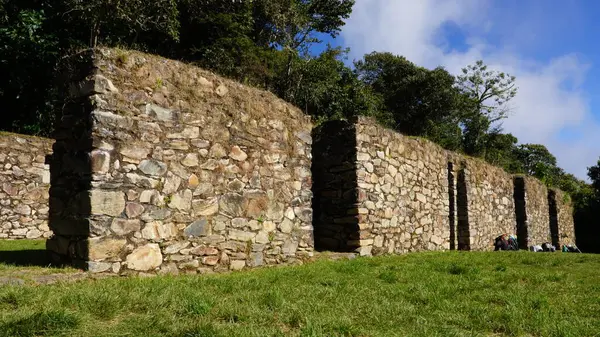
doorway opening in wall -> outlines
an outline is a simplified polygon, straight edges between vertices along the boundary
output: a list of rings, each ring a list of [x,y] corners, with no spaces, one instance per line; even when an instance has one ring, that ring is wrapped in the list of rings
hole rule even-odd
[[[463,166],[458,172],[456,188],[456,193],[457,197],[456,208],[458,221],[457,226],[457,232],[458,250],[470,250],[470,235],[468,207],[468,199],[466,177],[466,173]]]
[[[313,129],[312,164],[311,168],[313,180],[312,188],[313,196],[312,204],[313,210],[314,243],[316,251],[353,252],[358,248],[360,237],[358,203],[359,203],[356,160],[357,156],[356,145],[356,130],[354,121],[332,121],[323,124]]]
[[[450,236],[449,240],[450,244],[450,250],[456,250],[456,194],[455,181],[454,166],[452,162],[448,162],[447,170],[448,184],[449,210],[448,221],[449,219],[449,228]]]
[[[517,233],[517,238],[519,249],[528,249],[527,244],[527,236],[528,238],[527,225],[526,203],[525,196],[525,182],[523,177],[514,177],[513,184],[514,182],[514,191],[513,196],[515,205],[516,221],[517,222],[516,229]]]

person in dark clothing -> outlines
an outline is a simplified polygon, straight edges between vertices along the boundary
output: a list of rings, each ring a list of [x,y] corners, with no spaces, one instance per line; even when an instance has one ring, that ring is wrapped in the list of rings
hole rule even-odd
[[[516,236],[511,235],[507,234],[503,234],[495,239],[494,246],[494,251],[503,250],[518,250],[518,245]]]

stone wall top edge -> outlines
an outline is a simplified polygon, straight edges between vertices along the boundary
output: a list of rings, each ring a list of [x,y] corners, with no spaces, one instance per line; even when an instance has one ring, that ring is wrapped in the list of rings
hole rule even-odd
[[[526,179],[526,183],[541,185],[547,189],[546,185],[537,178],[523,174],[512,174],[506,171],[502,168],[491,164],[480,158],[477,158],[445,149],[439,145],[429,140],[423,138],[411,137],[402,134],[390,128],[383,126],[377,122],[375,118],[367,116],[357,116],[355,121],[348,121],[367,126],[373,126],[394,134],[404,141],[416,141],[419,145],[429,147],[430,149],[444,153],[448,161],[458,165],[457,169],[461,167],[469,168],[469,166],[475,166],[478,170],[482,170],[486,172],[488,176],[500,175],[503,177],[497,177],[500,179],[512,179],[516,177],[522,177]],[[555,190],[560,191],[559,189],[554,188]]]
[[[51,144],[55,141],[53,139],[44,137],[29,135],[10,132],[4,131],[0,131],[0,138],[23,138],[32,141],[37,141],[45,143]]]
[[[138,70],[141,60],[148,69],[166,67],[172,70],[171,74],[176,74],[176,80],[181,80],[180,84],[195,80],[193,85],[186,86],[186,89],[196,89],[203,85],[197,82],[208,80],[214,94],[231,100],[221,103],[227,111],[227,105],[233,106],[232,101],[236,103],[243,102],[252,107],[246,110],[251,110],[261,105],[267,110],[270,118],[283,120],[290,125],[297,125],[303,128],[312,127],[312,121],[310,116],[305,114],[297,107],[287,102],[268,91],[248,86],[188,63],[138,51],[104,47],[83,50],[76,54],[85,57],[89,57],[98,72],[112,81],[118,89],[120,85],[119,81],[124,79],[128,81],[127,85],[132,86],[133,72]],[[218,90],[221,85],[225,86],[226,93],[221,94]],[[138,85],[133,82],[133,86]]]

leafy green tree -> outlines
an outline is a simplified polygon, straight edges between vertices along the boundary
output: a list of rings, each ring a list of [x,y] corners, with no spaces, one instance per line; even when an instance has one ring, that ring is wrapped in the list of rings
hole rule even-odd
[[[516,158],[520,163],[523,169],[524,173],[528,174],[537,178],[544,182],[550,186],[557,186],[559,183],[560,177],[563,173],[561,169],[557,165],[557,161],[555,156],[551,154],[545,146],[540,144],[523,144],[515,148],[514,153]]]
[[[317,57],[305,59],[298,56],[293,67],[292,78],[295,85],[291,90],[292,103],[300,107],[307,113],[316,117],[316,121],[322,121],[340,119],[347,119],[356,115],[377,115],[381,104],[378,96],[373,94],[369,88],[359,81],[357,75],[341,61],[346,57],[348,51],[337,48],[329,48]]]
[[[523,169],[521,164],[515,154],[515,150],[518,139],[511,134],[503,134],[497,130],[486,134],[484,143],[486,148],[484,160],[492,164],[503,168],[510,173],[522,173]]]
[[[517,88],[515,82],[515,77],[501,72],[491,70],[480,60],[473,65],[469,65],[462,69],[462,74],[457,77],[457,88],[467,97],[470,104],[463,112],[465,113],[464,124],[465,131],[464,142],[464,149],[466,153],[473,155],[485,156],[485,147],[482,143],[491,126],[496,125],[503,119],[507,117],[510,110],[508,102],[517,95]]]
[[[76,24],[80,27],[86,27],[89,34],[89,47],[95,47],[99,41],[111,44],[120,43],[130,45],[136,45],[142,33],[155,36],[160,35],[164,38],[168,37],[177,40],[179,32],[178,10],[176,0],[155,0],[151,1],[137,0],[62,0],[62,7],[64,11],[61,15],[66,21]]]
[[[459,106],[460,96],[454,85],[455,78],[442,68],[431,70],[417,66],[403,57],[387,53],[373,53],[365,55],[364,59],[354,63],[360,80],[372,89],[375,94],[380,95],[384,106],[393,122],[393,127],[403,133],[434,138],[446,139],[448,144],[453,142],[447,138],[459,136],[457,126],[457,110]]]
[[[294,74],[301,70],[294,69],[298,56],[306,59],[309,54],[309,49],[313,44],[323,42],[318,38],[319,34],[326,34],[335,38],[340,32],[342,27],[352,11],[355,0],[257,0],[255,4],[254,12],[255,16],[254,34],[255,42],[259,45],[272,47],[281,51],[287,56],[284,65],[279,69],[278,78],[278,92],[281,97],[291,101],[295,99],[293,95],[297,90],[295,89]]]
[[[588,175],[592,182],[592,186],[595,190],[597,195],[600,196],[600,159],[599,159],[596,165],[592,166],[588,168]]]
[[[31,134],[49,134],[46,125],[51,123],[51,116],[49,112],[47,88],[51,86],[52,68],[59,54],[57,37],[53,34],[45,31],[44,26],[48,20],[46,11],[42,8],[36,8],[25,2],[20,6],[13,1],[6,1],[0,2],[0,72],[3,76],[3,80],[0,86],[0,103],[4,112],[0,119],[0,125],[2,129]]]

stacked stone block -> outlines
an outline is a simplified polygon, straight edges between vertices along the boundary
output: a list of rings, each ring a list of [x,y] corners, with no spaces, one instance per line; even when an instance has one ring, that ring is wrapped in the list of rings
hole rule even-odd
[[[468,228],[467,232],[468,240],[464,239],[468,246],[461,248],[467,250],[492,250],[495,237],[507,233],[516,235],[516,225],[515,206],[513,198],[514,189],[512,176],[500,168],[492,166],[478,159],[464,158],[460,166],[464,170],[467,205],[468,209],[463,211],[468,212]],[[459,230],[459,235],[463,234],[463,230]]]
[[[550,205],[550,216],[555,218],[550,220],[553,227],[554,226],[552,242],[555,246],[562,247],[562,245],[566,245],[575,244],[576,242],[573,213],[573,206],[570,197],[565,193],[556,189],[549,190],[548,198]]]
[[[245,87],[194,67],[144,54],[110,49],[83,52],[67,61],[71,95],[55,147],[55,157],[51,197],[54,201],[53,228],[57,235],[47,244],[57,259],[81,263],[94,272],[134,273],[192,273],[298,262],[312,254],[313,242],[311,198],[311,122],[300,111],[268,93]]]
[[[416,251],[449,249],[450,245],[448,173],[448,154],[438,146],[425,140],[408,137],[380,126],[373,120],[360,117],[356,123],[357,155],[358,216],[360,231],[360,237],[357,243],[361,254],[401,253]]]
[[[46,164],[46,155],[51,153],[52,140],[43,138],[6,133],[0,133],[0,239],[32,239],[47,238],[52,235],[48,225],[48,192],[50,180],[49,165]]]
[[[518,220],[518,229],[517,234],[519,238],[520,248],[525,249],[532,245],[540,245],[546,242],[552,242],[550,227],[550,207],[548,197],[548,190],[546,186],[535,178],[529,177],[517,176],[515,179],[515,187],[523,191],[515,191],[515,199],[522,210],[519,212],[521,215]]]

